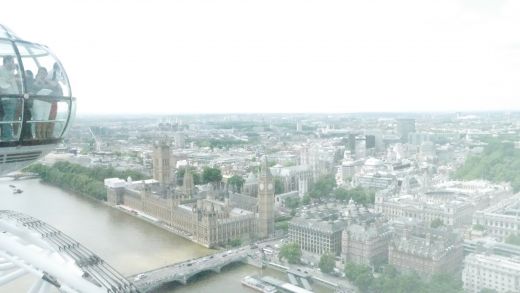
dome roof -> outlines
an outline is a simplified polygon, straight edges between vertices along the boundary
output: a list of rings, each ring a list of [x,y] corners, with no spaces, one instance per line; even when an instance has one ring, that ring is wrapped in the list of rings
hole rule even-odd
[[[9,28],[4,25],[0,24],[0,38],[10,39],[15,40],[20,40]]]

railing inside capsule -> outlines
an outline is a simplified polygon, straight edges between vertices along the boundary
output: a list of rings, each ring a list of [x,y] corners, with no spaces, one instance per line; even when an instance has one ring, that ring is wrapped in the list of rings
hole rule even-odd
[[[26,96],[26,98],[15,96],[6,96],[0,96],[0,146],[19,145],[32,145],[54,143],[60,140],[65,131],[71,116],[72,103],[74,99],[70,97],[42,96]]]

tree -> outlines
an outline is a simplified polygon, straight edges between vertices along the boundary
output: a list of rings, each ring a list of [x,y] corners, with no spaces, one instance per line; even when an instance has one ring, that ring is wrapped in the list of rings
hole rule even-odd
[[[106,200],[106,191],[102,180],[107,177],[121,177],[126,178],[125,175],[132,175],[134,171],[117,171],[113,168],[100,167],[94,168],[88,168],[66,162],[59,162],[51,167],[38,164],[32,165],[25,170],[32,172],[37,172],[42,180],[42,181],[74,192],[101,200]],[[139,173],[135,173],[135,177],[139,177]]]
[[[346,277],[350,280],[357,286],[361,289],[362,292],[365,292],[373,282],[374,280],[371,270],[368,266],[358,265],[350,262],[345,265],[345,273]],[[407,291],[402,291],[405,292]]]
[[[282,230],[286,232],[288,231],[288,227],[289,225],[288,221],[279,221],[281,222],[276,222],[275,225],[275,229],[278,230]]]
[[[511,235],[507,237],[505,242],[509,244],[516,245],[520,246],[520,235]]]
[[[393,293],[410,292],[433,293],[463,293],[462,282],[460,279],[448,274],[436,274],[432,276],[429,282],[425,282],[415,273],[400,274],[392,265],[385,265],[382,270],[380,276],[367,286],[364,279],[369,279],[366,269],[351,269],[350,276],[354,276],[353,282],[360,288],[362,292],[378,292]],[[367,277],[358,277],[365,275]]]
[[[453,277],[452,275],[446,274],[436,274],[432,276],[432,277],[429,283],[427,284],[428,292],[437,293],[460,293],[464,292],[462,286],[462,281]]]
[[[336,199],[346,201],[350,200],[351,197],[349,191],[345,189],[340,187],[341,188],[337,188],[334,192],[334,195]]]
[[[295,209],[299,206],[300,202],[300,201],[299,197],[289,197],[284,200],[284,202],[285,206],[290,209]]]
[[[233,191],[236,192],[240,193],[243,186],[245,182],[244,178],[241,176],[235,175],[230,178],[229,177],[228,183],[232,188]]]
[[[349,190],[350,195],[351,199],[355,201],[357,203],[365,205],[365,204],[369,203],[369,199],[367,196],[366,190],[364,188],[360,187],[356,187],[356,188]]]
[[[309,204],[311,200],[309,195],[304,195],[302,199],[302,203],[303,205],[307,205]]]
[[[285,259],[291,264],[299,264],[301,259],[301,254],[302,256],[301,250],[298,244],[294,243],[289,243],[284,245],[283,245],[281,249],[279,254],[279,258],[280,260]]]
[[[516,149],[513,143],[504,143],[499,140],[491,140],[482,154],[468,157],[465,162],[453,175],[456,179],[468,180],[475,179],[485,179],[494,182],[510,182],[514,192],[520,191],[520,172],[516,171],[520,169],[520,149]]]
[[[320,259],[319,266],[320,270],[324,273],[331,273],[333,270],[335,266],[335,258],[333,255],[329,254],[323,254]]]
[[[275,194],[280,194],[284,192],[284,188],[282,180],[280,178],[276,177],[274,180]]]
[[[222,175],[220,169],[217,168],[205,167],[202,175],[203,183],[209,183],[214,184],[220,182],[222,179]]]
[[[369,204],[373,204],[375,200],[375,191],[373,190],[363,188],[358,186],[358,187],[351,189],[347,190],[341,187],[336,189],[334,193],[335,198],[339,200],[343,200],[347,201],[351,199],[357,203],[365,205]]]
[[[485,229],[485,227],[483,225],[479,224],[475,224],[474,226],[473,224],[473,229],[479,231],[484,231]]]
[[[362,291],[367,291],[371,284],[373,283],[374,279],[374,278],[371,272],[363,272],[362,274],[358,275],[358,277],[354,280],[354,284],[359,287]],[[400,291],[403,292],[414,292],[412,291]]]
[[[311,186],[309,190],[309,196],[313,198],[317,198],[326,197],[330,195],[335,187],[336,187],[336,181],[334,175],[330,174],[332,175],[327,175],[320,178],[313,184]]]
[[[441,219],[437,218],[433,220],[430,224],[431,228],[435,228],[433,229],[440,227],[440,226],[444,226],[444,222]]]
[[[361,274],[365,272],[370,271],[370,269],[368,266],[360,265],[350,262],[349,262],[345,265],[345,269],[344,269],[346,277],[350,280],[353,281]]]
[[[234,239],[229,241],[229,245],[233,247],[237,247],[241,245],[242,243],[243,242],[239,239]]]

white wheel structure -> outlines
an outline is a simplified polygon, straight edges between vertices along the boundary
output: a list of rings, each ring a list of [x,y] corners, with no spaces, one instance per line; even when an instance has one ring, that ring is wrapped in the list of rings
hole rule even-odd
[[[78,242],[51,226],[35,218],[16,212],[5,210],[0,210],[0,292],[2,286],[28,274],[35,276],[38,280],[26,291],[33,293],[49,292],[55,288],[62,292],[138,292],[135,286],[118,273],[100,258],[84,247]]]

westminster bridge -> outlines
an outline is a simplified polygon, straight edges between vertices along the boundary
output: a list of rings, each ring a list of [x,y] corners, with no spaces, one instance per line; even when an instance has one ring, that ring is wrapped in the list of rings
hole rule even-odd
[[[220,273],[221,269],[233,263],[238,263],[242,262],[257,266],[261,266],[262,262],[261,258],[255,254],[256,250],[249,247],[242,247],[240,248],[221,252],[203,257],[182,262],[166,266],[134,275],[128,278],[138,288],[140,292],[148,292],[158,288],[165,284],[173,282],[178,282],[185,284],[194,276],[200,273],[210,271]]]

